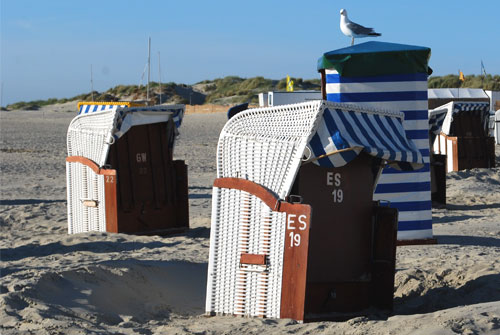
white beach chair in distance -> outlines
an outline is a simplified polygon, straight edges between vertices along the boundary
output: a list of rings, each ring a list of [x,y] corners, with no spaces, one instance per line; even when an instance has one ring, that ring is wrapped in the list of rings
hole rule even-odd
[[[156,234],[187,229],[188,225],[187,168],[183,161],[173,161],[173,148],[175,136],[181,123],[184,112],[184,105],[127,107],[126,103],[88,103],[79,105],[79,113],[69,125],[67,137],[68,156],[66,160],[67,173],[68,221],[68,234],[92,231]]]

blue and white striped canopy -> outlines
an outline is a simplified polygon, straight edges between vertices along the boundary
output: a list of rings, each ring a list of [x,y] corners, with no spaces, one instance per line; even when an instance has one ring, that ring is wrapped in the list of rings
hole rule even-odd
[[[489,102],[451,102],[436,108],[437,109],[446,109],[447,113],[444,120],[442,128],[442,132],[447,135],[451,136],[455,136],[455,134],[452,134],[452,125],[454,116],[458,114],[464,113],[468,113],[476,115],[480,118],[483,127],[486,135],[488,134],[489,128],[488,124],[489,120]]]
[[[434,143],[434,141],[437,135],[441,132],[444,121],[448,110],[444,108],[437,108],[429,111],[429,131],[430,143]]]
[[[402,123],[404,116],[401,112],[380,112],[357,108],[351,105],[340,105],[336,108],[332,106],[324,110],[323,117],[319,124],[316,132],[311,139],[309,143],[314,163],[327,167],[340,167],[350,162],[362,152],[389,162],[394,167],[405,170],[416,170],[421,168],[424,162],[421,154],[415,145],[407,136]]]
[[[120,107],[126,107],[126,105],[108,105],[104,104],[100,105],[96,104],[81,104],[78,113],[78,115],[83,114],[87,114],[95,112],[105,111],[109,111],[109,110],[113,111]]]
[[[130,113],[148,113],[161,112],[168,112],[172,113],[172,117],[177,129],[181,125],[184,113],[184,108],[180,107],[183,105],[164,105],[154,106],[132,107],[127,107],[126,105],[108,104],[81,104],[79,110],[78,115],[86,115],[101,112],[118,111],[118,118],[117,122],[120,126],[122,123],[124,118]]]
[[[184,105],[162,105],[152,106],[130,107],[125,105],[111,104],[84,104],[80,106],[79,113],[76,118],[100,118],[107,114],[111,113],[113,117],[105,122],[113,122],[113,130],[111,135],[116,139],[124,135],[132,126],[145,124],[149,124],[168,121],[171,119],[174,123],[177,130],[181,125],[184,113]]]

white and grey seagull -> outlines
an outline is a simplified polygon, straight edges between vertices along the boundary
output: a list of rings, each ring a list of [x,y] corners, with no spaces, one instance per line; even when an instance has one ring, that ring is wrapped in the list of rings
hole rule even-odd
[[[352,37],[351,45],[355,44],[354,43],[354,39],[357,38],[372,36],[381,36],[381,34],[374,31],[373,28],[367,28],[349,20],[347,16],[347,12],[345,9],[341,9],[340,12],[341,17],[340,18],[340,28],[343,33],[347,36]]]

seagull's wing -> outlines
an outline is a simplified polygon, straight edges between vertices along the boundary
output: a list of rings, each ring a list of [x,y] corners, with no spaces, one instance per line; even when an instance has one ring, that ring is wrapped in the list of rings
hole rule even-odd
[[[366,35],[375,33],[373,29],[374,28],[368,28],[358,24],[351,21],[345,25],[355,34],[358,35]]]

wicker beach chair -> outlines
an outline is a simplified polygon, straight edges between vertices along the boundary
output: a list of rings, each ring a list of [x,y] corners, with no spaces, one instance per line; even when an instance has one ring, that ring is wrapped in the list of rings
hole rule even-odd
[[[441,131],[434,136],[431,143],[432,150],[436,154],[446,155],[447,168],[447,172],[456,171],[473,168],[489,168],[495,166],[494,143],[494,137],[490,137],[489,120],[490,122],[489,107],[489,103],[485,102],[450,102],[429,112],[429,116],[445,113],[442,124]]]
[[[67,140],[68,156],[66,160],[67,173],[68,221],[68,234],[92,231],[125,232],[143,232],[156,230],[159,226],[150,222],[149,217],[144,219],[142,213],[138,213],[139,220],[145,220],[142,228],[138,228],[137,224],[125,223],[129,219],[126,213],[135,213],[141,205],[143,213],[152,206],[163,214],[166,207],[173,207],[177,205],[182,208],[184,221],[180,226],[187,227],[187,190],[179,191],[187,186],[187,180],[183,180],[184,186],[165,190],[166,176],[177,173],[183,176],[181,161],[172,162],[172,154],[173,140],[181,123],[184,111],[184,105],[144,107],[129,107],[109,104],[104,106],[90,105],[91,109],[81,105],[79,115],[74,118],[68,127]],[[155,189],[143,191],[138,182],[140,178],[156,179]],[[147,146],[135,147],[137,153],[129,152],[135,143],[127,138],[141,132],[147,138],[134,141]],[[175,199],[169,203],[168,192],[186,193],[185,199]],[[148,144],[148,137],[155,136],[158,140]],[[162,168],[157,168],[158,163]]]
[[[404,168],[422,166],[423,159],[416,147],[405,135],[402,113],[379,111],[323,101],[314,101],[299,104],[253,109],[239,113],[229,120],[221,132],[217,152],[217,178],[214,183],[212,206],[212,220],[206,306],[207,314],[227,314],[304,320],[305,312],[309,241],[311,218],[314,208],[307,204],[295,203],[290,194],[301,166],[311,163],[331,167],[339,167],[348,164],[361,154],[373,157],[377,162],[388,161]],[[369,207],[374,187],[369,184]],[[392,304],[392,287],[390,287],[390,300]]]

